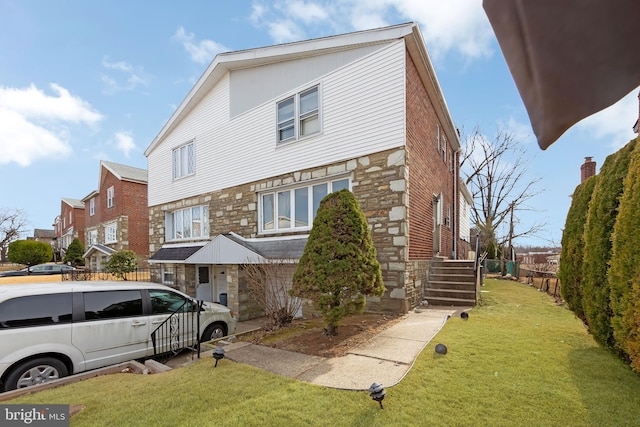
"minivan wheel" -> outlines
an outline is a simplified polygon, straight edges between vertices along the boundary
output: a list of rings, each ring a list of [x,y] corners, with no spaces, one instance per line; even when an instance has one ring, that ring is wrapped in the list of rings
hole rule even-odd
[[[6,378],[5,387],[5,391],[22,388],[39,384],[64,377],[68,375],[68,370],[65,364],[59,360],[50,357],[38,358],[24,362],[13,368]]]
[[[221,338],[227,335],[227,330],[226,326],[222,323],[217,322],[208,326],[205,330],[202,336],[202,342],[210,341],[212,340]]]

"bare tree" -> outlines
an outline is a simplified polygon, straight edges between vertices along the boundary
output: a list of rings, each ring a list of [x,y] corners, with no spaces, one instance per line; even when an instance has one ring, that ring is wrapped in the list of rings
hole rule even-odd
[[[543,191],[535,189],[541,178],[529,178],[526,166],[528,159],[526,149],[522,143],[516,139],[512,133],[500,129],[492,142],[488,140],[477,127],[467,139],[461,159],[461,170],[465,178],[465,182],[473,196],[472,219],[483,235],[483,241],[494,247],[494,251],[489,250],[489,255],[495,256],[495,248],[504,247],[507,243],[510,250],[515,238],[533,235],[543,230],[546,224],[536,223],[521,226],[517,216],[518,212],[535,210],[527,205],[528,201]]]
[[[297,264],[281,260],[268,259],[264,264],[244,264],[244,275],[250,295],[258,304],[264,308],[267,319],[265,329],[277,329],[291,323],[301,308],[302,300],[288,295],[292,284],[292,280]]]
[[[18,209],[0,208],[0,262],[6,262],[8,246],[11,242],[19,239],[22,233],[24,233],[28,222],[24,211]]]

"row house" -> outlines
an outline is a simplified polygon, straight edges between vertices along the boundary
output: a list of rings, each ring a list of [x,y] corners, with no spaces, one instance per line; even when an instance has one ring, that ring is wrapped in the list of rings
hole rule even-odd
[[[227,303],[241,320],[259,315],[252,305],[243,276],[246,264],[278,260],[297,261],[303,252],[320,200],[329,193],[345,188],[354,193],[367,219],[382,270],[386,291],[383,297],[368,298],[367,307],[369,311],[404,313],[421,303],[432,259],[465,257],[461,237],[468,240],[468,220],[466,234],[460,230],[461,193],[459,175],[459,135],[450,114],[417,23],[405,24],[311,40],[220,54],[215,58],[145,151],[148,162],[148,183],[150,263],[159,266],[156,280],[202,298]]]
[[[93,270],[100,270],[113,252],[126,249],[135,252],[138,257],[138,266],[146,264],[149,252],[149,219],[147,205],[147,170],[106,161],[101,161],[100,166],[98,190],[92,192],[82,199],[84,210],[84,217],[85,265]]]
[[[84,238],[85,218],[84,211],[85,207],[83,201],[72,198],[62,198],[61,201],[60,215],[54,219],[55,245],[54,250],[59,252],[62,258],[68,247],[75,238],[78,238],[83,245],[85,244]]]

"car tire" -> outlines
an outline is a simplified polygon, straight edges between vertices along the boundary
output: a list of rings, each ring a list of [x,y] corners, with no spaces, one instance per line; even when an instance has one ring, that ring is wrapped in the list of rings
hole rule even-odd
[[[202,335],[201,342],[205,342],[221,338],[227,335],[227,328],[225,324],[220,322],[215,322],[207,327]]]
[[[44,357],[26,361],[13,368],[7,376],[4,386],[4,391],[27,387],[64,377],[69,374],[67,366],[61,361],[57,359],[49,357]]]

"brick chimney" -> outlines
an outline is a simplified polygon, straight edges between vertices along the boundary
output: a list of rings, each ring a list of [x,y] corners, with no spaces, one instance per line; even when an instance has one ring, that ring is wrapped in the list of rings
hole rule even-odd
[[[585,157],[585,161],[581,166],[581,182],[583,182],[592,176],[596,175],[596,162],[592,160],[592,157]]]

